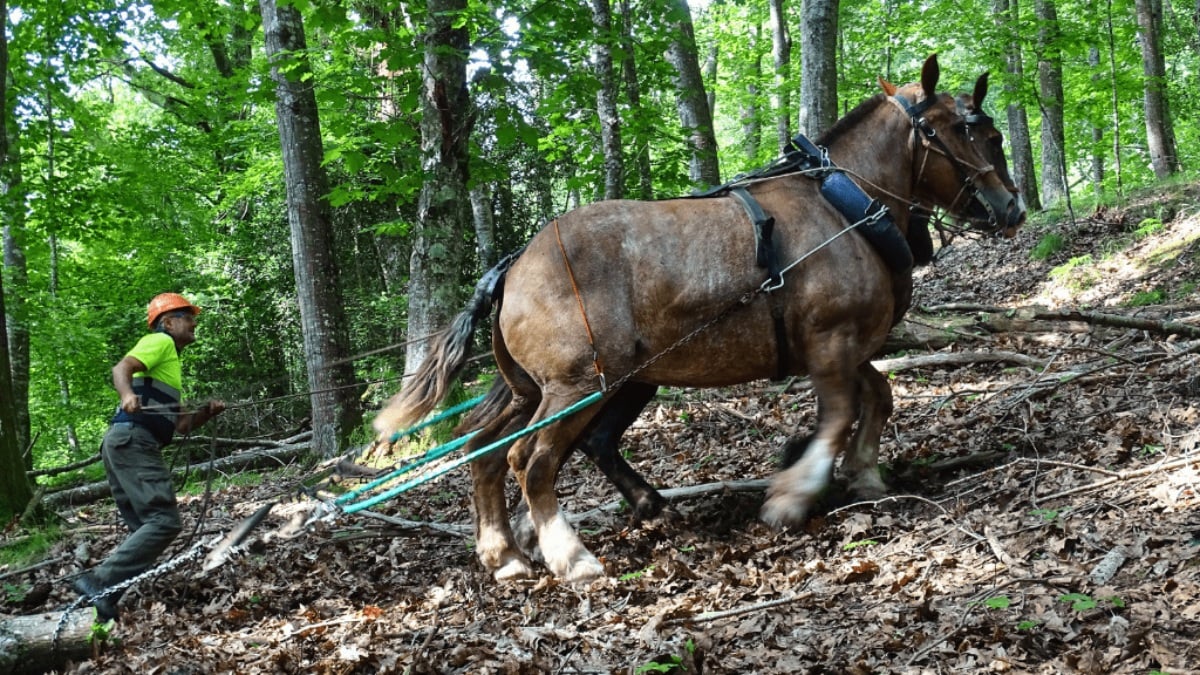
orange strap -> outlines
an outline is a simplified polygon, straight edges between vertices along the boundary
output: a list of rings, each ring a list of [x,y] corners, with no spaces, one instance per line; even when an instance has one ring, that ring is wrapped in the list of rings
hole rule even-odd
[[[601,391],[607,391],[606,380],[598,353],[595,346],[594,337],[587,316],[583,300],[574,276],[562,239],[558,221],[554,218],[553,223],[558,244],[563,257],[565,267],[580,309],[581,314],[589,342],[593,350],[593,362],[596,373],[600,381]]]

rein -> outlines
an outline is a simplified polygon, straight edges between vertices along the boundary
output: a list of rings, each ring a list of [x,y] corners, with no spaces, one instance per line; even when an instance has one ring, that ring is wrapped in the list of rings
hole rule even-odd
[[[964,161],[952,152],[924,117],[924,113],[936,103],[936,97],[928,97],[916,104],[912,104],[902,95],[897,93],[890,98],[909,116],[912,125],[914,145],[918,139],[926,151],[917,174],[914,178],[914,184],[919,181],[925,170],[930,151],[936,152],[949,160],[958,174],[962,186],[953,203],[957,203],[960,197],[966,194],[969,200],[980,201],[991,214],[991,209],[986,202],[978,199],[979,190],[977,185],[978,177],[994,170],[994,166],[990,164],[980,167],[974,166]],[[992,212],[992,218],[996,220],[996,215]]]

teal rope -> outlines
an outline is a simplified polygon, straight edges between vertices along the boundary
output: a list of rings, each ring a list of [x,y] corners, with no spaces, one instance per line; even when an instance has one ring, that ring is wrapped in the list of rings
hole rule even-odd
[[[516,439],[534,432],[558,420],[594,403],[604,396],[604,392],[597,391],[563,410],[534,424],[469,453],[447,464],[424,476],[414,478],[392,489],[361,502],[345,507],[343,512],[352,513],[365,509],[392,498],[413,488],[439,477],[476,459],[507,445]]]
[[[411,435],[421,430],[439,422],[447,418],[465,411],[472,408],[484,400],[487,394],[483,394],[474,398],[452,407],[428,420],[412,427],[405,431],[399,431],[393,434],[388,441],[393,443],[406,436]]]
[[[342,504],[353,500],[363,493],[392,480],[397,477],[445,456],[466,444],[479,431],[476,430],[440,446],[433,448],[414,460],[350,492],[343,494],[336,499],[335,503]]]

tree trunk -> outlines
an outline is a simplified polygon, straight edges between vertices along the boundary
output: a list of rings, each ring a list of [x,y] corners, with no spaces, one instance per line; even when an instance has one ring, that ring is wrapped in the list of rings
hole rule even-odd
[[[786,151],[792,136],[790,125],[791,113],[791,84],[790,79],[791,41],[784,12],[784,0],[770,0],[770,17],[772,32],[772,51],[775,77],[772,102],[776,115],[776,125],[778,149],[780,154]]]
[[[1105,156],[1103,144],[1104,136],[1104,129],[1100,124],[1092,123],[1091,133],[1092,145],[1090,150],[1091,160],[1091,168],[1090,177],[1093,187],[1093,191],[1097,204],[1101,203],[1104,193],[1103,183],[1105,176]],[[1089,48],[1088,63],[1093,72],[1091,79],[1098,90],[1104,79],[1100,69],[1100,50],[1097,46]]]
[[[275,0],[260,0],[267,56],[271,64],[271,76],[276,84],[276,115],[282,150],[293,259],[309,387],[312,395],[313,450],[325,457],[336,454],[362,419],[354,390],[347,386],[353,383],[353,371],[346,357],[348,341],[327,196],[329,189],[323,162],[323,149],[316,101],[308,76],[307,48],[301,15],[293,5],[277,5]]]
[[[798,126],[800,132],[814,138],[833,124],[838,119],[837,98],[837,43],[839,0],[803,0],[801,22],[802,45],[801,50],[801,97]]]
[[[469,199],[462,198],[468,194],[468,144],[473,123],[466,83],[466,65],[469,46],[467,28],[459,21],[467,5],[466,0],[428,0],[423,74],[421,123],[424,181],[418,201],[418,226],[410,259],[409,328],[410,339],[430,335],[444,328],[463,302],[460,287],[464,270],[469,269],[463,233],[472,231]],[[418,339],[408,345],[405,372],[412,374],[424,359],[429,341]]]
[[[1161,180],[1177,172],[1180,167],[1169,109],[1169,103],[1166,92],[1166,76],[1162,44],[1162,0],[1136,0],[1135,5],[1143,63],[1145,120],[1151,164],[1156,177]]]
[[[1061,38],[1055,0],[1035,0],[1035,12],[1040,24],[1037,37],[1039,97],[1042,116],[1041,133],[1041,159],[1042,171],[1041,194],[1045,205],[1050,206],[1068,196],[1065,169],[1065,142],[1063,108],[1064,95],[1061,50],[1059,42]]]
[[[6,337],[10,360],[16,441],[22,453],[29,447],[31,436],[29,408],[30,358],[30,334],[28,326],[28,311],[24,300],[29,294],[27,265],[24,253],[25,215],[25,191],[23,186],[19,137],[20,130],[8,106],[4,105],[1,114],[5,115],[5,123],[1,130],[6,133],[4,159],[0,166],[0,192],[4,205],[0,218],[2,228],[4,273],[9,281],[7,300],[7,332]],[[24,456],[25,469],[33,469],[32,452]],[[6,87],[11,90],[11,73],[7,73]],[[0,71],[0,78],[6,74]]]
[[[1010,102],[1006,109],[1008,128],[1007,138],[1011,151],[1013,180],[1021,192],[1029,208],[1037,210],[1042,209],[1037,186],[1037,176],[1032,155],[1031,135],[1025,106]],[[1019,0],[992,0],[993,13],[997,24],[1008,33],[1005,50],[1006,72],[1004,88],[1009,101],[1017,101],[1019,88],[1024,81],[1023,60],[1019,30]]]
[[[653,198],[653,176],[650,152],[650,143],[641,120],[643,115],[637,71],[633,38],[633,18],[629,0],[619,0],[619,6],[622,17],[621,26],[621,43],[624,56],[622,60],[622,74],[629,111],[630,119],[635,122],[634,131],[630,134],[638,177],[638,199],[649,200]]]
[[[6,617],[0,620],[0,675],[32,674],[53,671],[64,671],[68,662],[86,660],[92,653],[92,628],[94,620],[94,612],[90,606],[75,610],[62,622],[62,612],[40,613],[35,615]]]
[[[25,474],[26,468],[21,456],[21,449],[18,445],[17,420],[9,354],[8,339],[0,340],[0,517],[6,520],[13,515],[21,514],[32,497],[32,491]],[[9,160],[7,125],[9,118],[7,88],[7,77],[0,77],[0,103],[4,104],[0,116],[0,171],[6,174]],[[3,275],[0,275],[0,336],[7,336],[6,313],[4,298]],[[8,47],[6,34],[0,36],[0,73],[8,74]],[[7,9],[6,0],[0,0],[0,14],[7,20]]]
[[[690,8],[685,0],[673,0],[674,4],[672,15],[679,18],[671,25],[672,39],[667,55],[676,72],[677,102],[681,124],[688,136],[691,155],[689,166],[689,178],[695,185],[703,187],[720,184],[720,172],[714,128],[700,68]]]
[[[476,249],[480,265],[483,270],[490,269],[498,260],[495,242],[495,223],[492,205],[492,198],[487,186],[477,185],[470,190],[470,196],[476,239]]]
[[[624,195],[624,166],[620,119],[617,108],[617,90],[611,48],[613,42],[612,15],[609,0],[592,0],[593,20],[595,39],[593,50],[594,67],[599,86],[596,96],[598,118],[599,116],[604,169],[604,199],[621,199]]]
[[[758,103],[760,97],[759,84],[762,77],[762,58],[759,47],[762,36],[762,26],[755,16],[755,22],[748,37],[750,56],[749,70],[747,74],[746,97],[741,112],[743,143],[743,153],[750,164],[756,163],[761,143],[762,128]]]
[[[1121,154],[1122,148],[1120,126],[1121,117],[1120,110],[1120,100],[1118,91],[1115,38],[1113,27],[1113,21],[1112,0],[1107,0],[1105,25],[1108,41],[1109,65],[1110,97],[1112,120],[1114,169],[1118,197],[1123,193],[1122,180],[1122,161]]]

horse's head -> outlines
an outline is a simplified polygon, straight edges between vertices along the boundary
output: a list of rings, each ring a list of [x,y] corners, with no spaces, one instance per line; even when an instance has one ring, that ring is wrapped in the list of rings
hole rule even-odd
[[[980,230],[1014,236],[1026,216],[1025,206],[1008,173],[1002,145],[1002,137],[986,115],[974,114],[974,125],[968,118],[973,117],[965,108],[960,112],[953,97],[935,92],[940,73],[935,54],[925,62],[920,83],[898,87],[880,79],[883,90],[908,116],[913,127],[914,196],[933,203]],[[985,75],[977,82],[971,105],[977,113],[988,88]]]
[[[1002,134],[996,127],[993,118],[984,111],[982,106],[987,94],[989,73],[985,72],[977,80],[972,94],[959,94],[955,99],[956,107],[966,123],[968,134],[982,156],[991,163],[1008,191],[1017,197],[1017,220],[1005,229],[1005,234],[1010,237],[1026,221],[1027,211],[1024,199],[1009,172],[1004,149],[1004,139]]]

